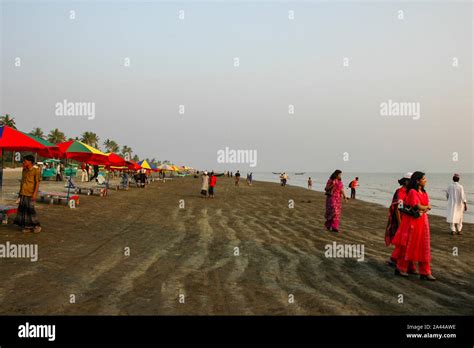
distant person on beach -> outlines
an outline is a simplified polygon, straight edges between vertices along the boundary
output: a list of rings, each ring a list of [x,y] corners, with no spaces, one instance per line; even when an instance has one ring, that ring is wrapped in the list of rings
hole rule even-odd
[[[86,164],[84,163],[82,163],[81,168],[81,182],[89,181],[88,178],[88,173],[86,169]]]
[[[62,181],[61,176],[61,165],[59,162],[56,166],[56,181]]]
[[[238,186],[239,184],[240,178],[240,174],[239,169],[235,174],[235,186]]]
[[[389,215],[387,224],[385,232],[385,242],[386,246],[392,245],[392,241],[400,225],[403,216],[400,212],[399,208],[403,206],[403,202],[407,195],[406,189],[410,180],[412,173],[410,172],[405,174],[402,178],[398,180],[400,187],[396,189],[396,190],[392,198],[392,202],[389,208]],[[398,259],[400,251],[400,247],[395,247],[395,248],[388,263],[391,266],[396,266],[397,259]]]
[[[214,174],[214,172],[211,172],[209,178],[209,188],[208,190],[209,194],[209,198],[214,198],[214,189],[216,185],[217,179],[217,178]]]
[[[91,181],[97,178],[99,173],[99,167],[98,165],[94,165],[93,168],[94,173],[93,174],[91,178],[90,177],[90,181]]]
[[[249,175],[249,185],[252,186],[253,179],[253,175],[252,171]]]
[[[204,171],[202,175],[201,188],[201,194],[203,198],[206,198],[208,193],[209,187],[209,177],[207,171]]]
[[[89,164],[86,163],[85,168],[86,173],[87,177],[87,181],[90,181],[90,168]]]
[[[356,186],[357,188],[359,186],[358,182],[359,178],[357,177],[352,181],[350,182],[349,187],[351,190],[351,199],[355,199],[356,197]]]
[[[252,173],[247,173],[246,181],[248,186],[251,186],[252,184]]]
[[[64,179],[65,173],[65,166],[62,162],[60,165],[60,171],[61,181],[65,180]]]
[[[459,174],[454,174],[452,179],[453,181],[448,187],[446,192],[446,196],[448,200],[447,215],[447,221],[450,225],[450,228],[453,235],[457,234],[462,235],[462,229],[463,217],[464,211],[467,211],[467,202],[463,186],[459,184],[460,176]]]
[[[311,190],[312,190],[312,188],[313,182],[311,177],[309,177],[308,180],[307,185],[308,183],[308,189]]]
[[[336,170],[330,177],[327,182],[325,189],[326,201],[326,205],[325,220],[326,218],[325,226],[328,231],[339,232],[340,219],[341,215],[342,207],[342,197],[347,202],[348,200],[346,196],[344,191],[344,187],[342,181],[342,170]]]
[[[414,263],[418,262],[418,272],[412,270],[411,273],[420,275],[420,279],[432,281],[437,280],[431,273],[430,263],[431,259],[430,246],[430,230],[429,221],[427,213],[431,208],[429,197],[425,189],[427,180],[424,172],[416,171],[412,175],[407,187],[407,196],[403,202],[403,209],[400,210],[404,215],[401,220],[400,226],[393,239],[392,243],[399,248],[399,254],[397,260],[397,267],[394,274],[407,277],[409,270],[410,262]]]
[[[23,157],[23,165],[22,176],[19,195],[19,204],[16,217],[13,223],[20,227],[24,233],[31,232],[37,233],[41,232],[41,227],[35,209],[35,204],[39,188],[41,177],[39,169],[33,166],[34,162],[34,157],[31,155],[27,155]]]

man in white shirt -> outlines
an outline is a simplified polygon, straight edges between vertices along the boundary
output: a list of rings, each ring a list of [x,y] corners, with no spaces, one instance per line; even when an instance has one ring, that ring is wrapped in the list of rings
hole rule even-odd
[[[468,210],[467,209],[467,202],[463,186],[459,184],[460,176],[459,174],[454,174],[453,178],[453,182],[448,187],[446,194],[448,200],[447,215],[447,222],[450,223],[450,227],[453,235],[457,232],[460,236],[462,233],[462,224],[464,211]]]

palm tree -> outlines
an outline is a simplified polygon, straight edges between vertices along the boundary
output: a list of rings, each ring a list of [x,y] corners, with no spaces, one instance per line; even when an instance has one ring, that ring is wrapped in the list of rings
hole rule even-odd
[[[99,138],[96,133],[90,132],[84,132],[81,136],[81,141],[90,146],[98,148]]]
[[[65,141],[66,139],[66,138],[65,134],[58,129],[58,128],[55,129],[50,131],[50,132],[48,135],[47,140],[52,143],[57,144]]]
[[[133,161],[135,162],[139,162],[140,159],[139,159],[138,155],[135,154],[133,157]]]
[[[0,123],[2,123],[2,124],[10,127],[14,129],[18,129],[16,127],[16,123],[13,116],[11,118],[9,114],[5,114],[4,116],[0,116]]]
[[[16,127],[16,123],[13,116],[11,118],[9,114],[5,114],[5,115],[0,117],[0,124],[8,126],[14,129],[18,129]],[[15,151],[13,151],[11,152],[11,156],[12,168],[14,165],[14,155]],[[3,155],[2,153],[2,157],[3,159]]]
[[[38,127],[34,128],[30,133],[30,134],[39,138],[44,139],[44,133],[42,129]]]
[[[106,152],[117,153],[119,152],[120,148],[119,146],[114,140],[106,139],[103,144],[104,144],[106,151]]]
[[[129,160],[131,158],[132,154],[132,148],[126,145],[124,145],[123,147],[122,145],[121,155],[127,160]]]

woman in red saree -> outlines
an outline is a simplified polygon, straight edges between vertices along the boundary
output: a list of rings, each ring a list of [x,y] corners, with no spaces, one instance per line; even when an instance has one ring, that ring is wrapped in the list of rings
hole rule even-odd
[[[406,189],[412,174],[413,173],[406,173],[402,178],[398,180],[400,186],[395,192],[392,199],[392,202],[389,208],[389,213],[388,220],[385,233],[385,242],[386,246],[392,245],[392,241],[401,223],[402,215],[398,208],[403,202],[407,195]],[[390,259],[387,263],[391,266],[396,266],[397,259],[400,251],[397,247],[394,250]]]
[[[345,196],[344,187],[341,179],[342,171],[336,170],[330,177],[327,183],[325,188],[326,200],[326,211],[325,216],[326,220],[325,225],[328,231],[338,232],[339,230],[340,219],[342,207],[342,196],[347,203],[347,197]]]
[[[407,190],[408,194],[404,201],[404,205],[416,209],[421,216],[417,217],[408,214],[404,214],[399,228],[392,242],[399,250],[399,254],[397,260],[397,265],[396,274],[407,277],[410,262],[418,262],[418,271],[421,279],[434,281],[436,278],[432,276],[430,266],[431,257],[430,250],[430,227],[427,213],[431,208],[428,195],[424,188],[427,181],[424,173],[420,172],[414,172],[408,185]]]

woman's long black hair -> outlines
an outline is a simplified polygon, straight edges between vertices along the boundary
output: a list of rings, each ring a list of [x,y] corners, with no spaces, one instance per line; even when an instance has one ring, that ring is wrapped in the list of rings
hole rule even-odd
[[[336,170],[331,174],[330,179],[331,180],[335,180],[340,173],[341,175],[342,171],[340,170]]]
[[[407,189],[407,194],[411,189],[415,189],[417,192],[419,187],[419,183],[418,181],[422,179],[424,175],[426,174],[420,171],[417,171],[413,173],[408,184]],[[424,188],[422,188],[422,191],[425,192]]]

